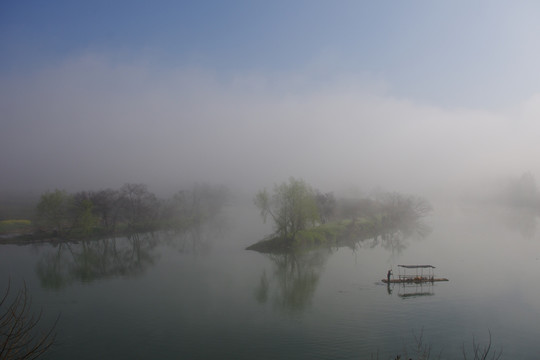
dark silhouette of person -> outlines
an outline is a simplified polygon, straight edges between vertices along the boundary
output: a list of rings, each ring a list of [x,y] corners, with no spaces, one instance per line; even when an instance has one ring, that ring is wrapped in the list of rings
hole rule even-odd
[[[388,269],[387,276],[387,282],[390,283],[390,279],[392,274],[393,274],[391,268],[389,271]]]

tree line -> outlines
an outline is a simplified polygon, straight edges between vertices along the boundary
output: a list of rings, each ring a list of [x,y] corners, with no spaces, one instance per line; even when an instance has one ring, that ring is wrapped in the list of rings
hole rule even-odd
[[[228,192],[225,187],[198,184],[187,190],[178,191],[171,198],[161,199],[151,192],[145,184],[126,183],[119,189],[107,189],[96,191],[82,191],[71,193],[61,190],[48,191],[42,194],[36,206],[34,226],[36,234],[61,238],[70,237],[87,237],[123,233],[143,232],[164,229],[182,229],[215,216],[225,204],[228,198]]]

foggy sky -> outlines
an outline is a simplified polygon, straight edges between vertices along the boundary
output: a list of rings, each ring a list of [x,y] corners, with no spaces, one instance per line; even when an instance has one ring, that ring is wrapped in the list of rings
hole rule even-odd
[[[417,84],[408,77],[412,90],[407,94],[403,76],[410,70],[405,65],[395,77],[360,68],[339,70],[339,64],[348,62],[347,57],[322,48],[307,61],[288,70],[248,66],[223,72],[206,61],[163,65],[154,54],[167,49],[163,44],[161,50],[126,57],[111,49],[97,50],[91,47],[58,55],[54,59],[31,65],[23,71],[3,66],[0,84],[0,112],[2,128],[0,135],[0,187],[9,191],[63,188],[68,190],[116,188],[127,182],[143,182],[154,188],[173,189],[189,182],[221,183],[249,191],[284,181],[290,176],[298,177],[325,191],[351,187],[367,190],[377,187],[393,190],[418,193],[454,190],[463,184],[504,176],[514,176],[529,170],[539,178],[540,89],[524,85],[520,98],[492,106],[474,105],[465,100],[448,103],[439,99],[457,97],[443,78],[429,84],[436,97],[417,96]],[[502,86],[517,87],[513,81],[481,84],[473,77],[469,86],[478,91],[499,93]],[[425,84],[426,78],[420,73],[417,79]],[[501,48],[493,56],[502,55],[506,49]],[[502,68],[488,70],[495,76]],[[530,64],[524,70],[538,70]],[[395,46],[381,42],[380,47]]]

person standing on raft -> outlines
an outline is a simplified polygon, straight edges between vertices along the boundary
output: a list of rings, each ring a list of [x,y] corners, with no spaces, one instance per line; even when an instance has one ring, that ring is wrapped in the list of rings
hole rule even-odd
[[[387,282],[390,283],[390,279],[392,274],[393,274],[391,268],[389,271],[388,269],[387,276]]]

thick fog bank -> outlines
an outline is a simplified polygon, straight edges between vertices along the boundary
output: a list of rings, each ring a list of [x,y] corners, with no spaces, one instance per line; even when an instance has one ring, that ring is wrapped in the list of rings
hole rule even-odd
[[[365,193],[377,188],[430,196],[446,195],[490,179],[530,172],[538,176],[537,155],[540,149],[535,135],[539,133],[540,96],[536,95],[500,111],[462,108],[443,108],[391,96],[375,84],[360,78],[344,80],[340,77],[306,88],[315,75],[307,71],[294,77],[283,74],[270,75],[243,73],[222,81],[207,70],[187,68],[156,69],[144,63],[111,62],[107,57],[92,54],[71,59],[33,73],[12,75],[0,84],[3,125],[0,146],[2,165],[1,188],[8,191],[38,191],[60,188],[70,191],[117,187],[127,182],[147,184],[158,192],[174,191],[176,185],[197,182],[218,183],[250,193],[293,176],[304,180],[325,191],[358,188]]]

